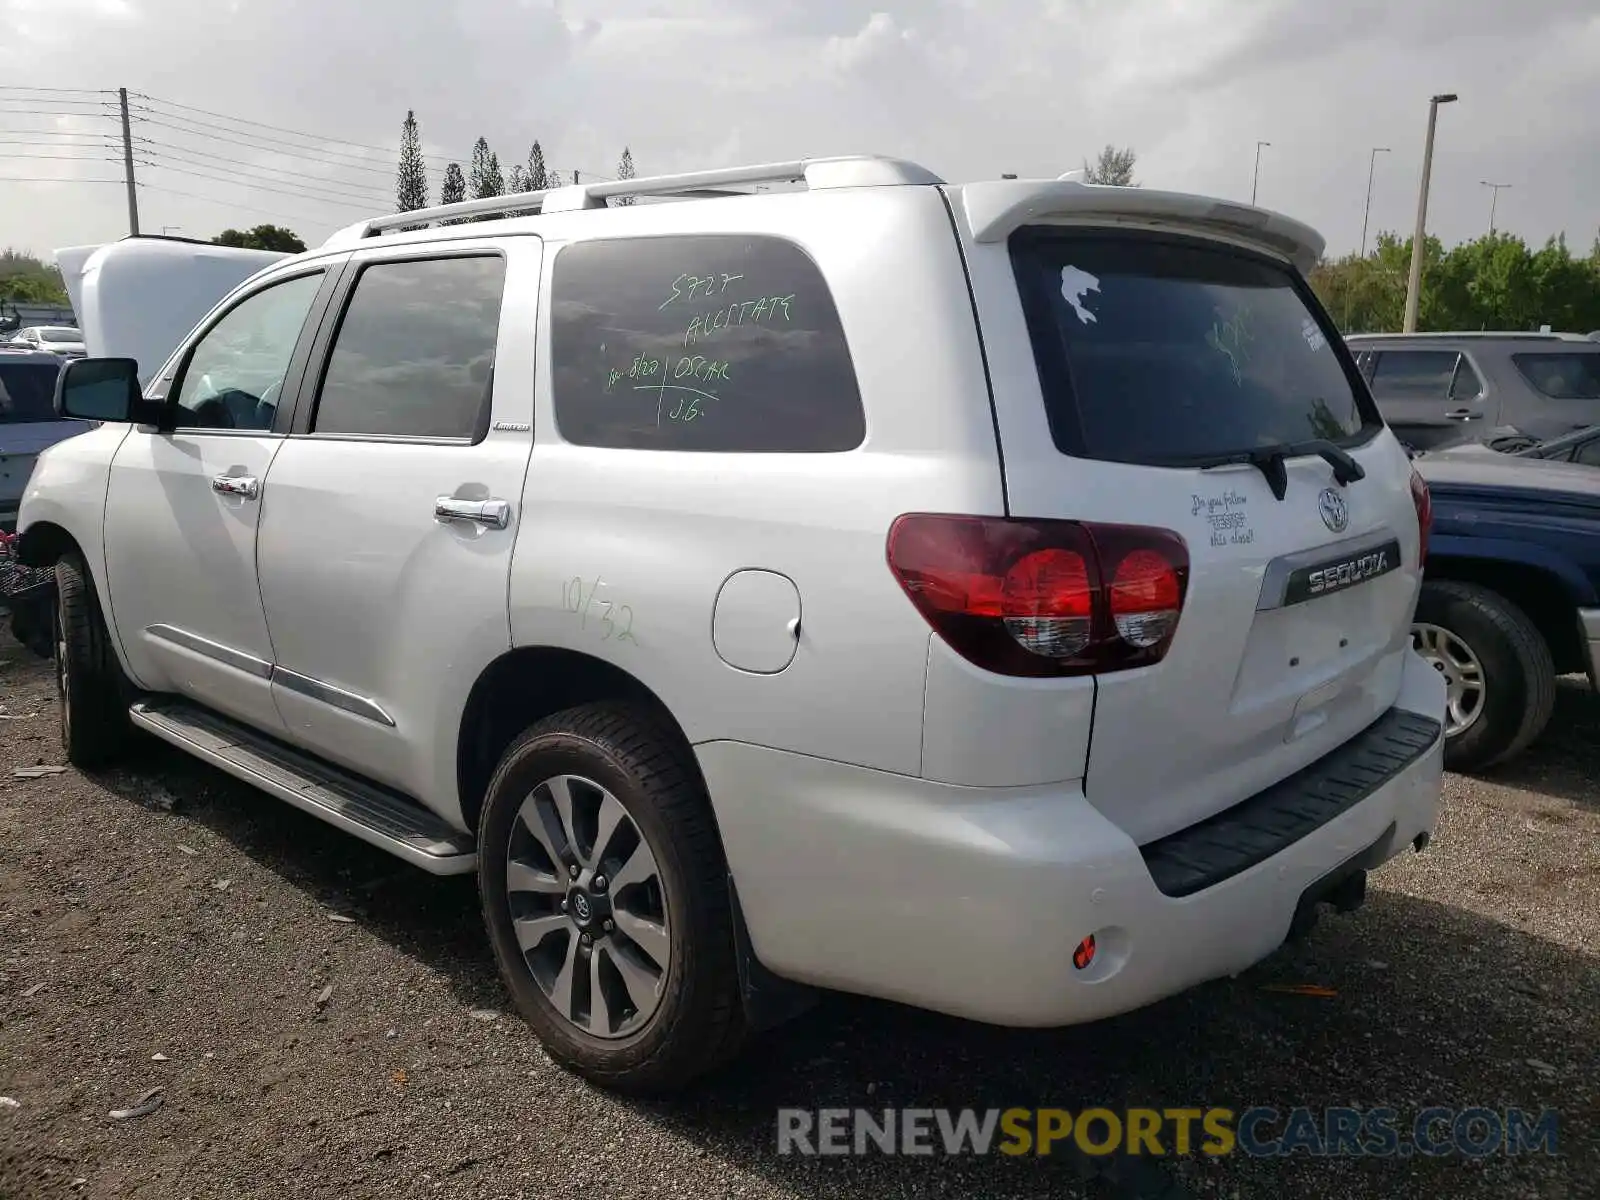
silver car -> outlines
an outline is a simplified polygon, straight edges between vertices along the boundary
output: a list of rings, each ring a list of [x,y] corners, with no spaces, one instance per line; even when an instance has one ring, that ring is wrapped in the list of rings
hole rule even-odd
[[[54,409],[55,383],[66,360],[51,353],[37,353],[20,347],[0,351],[0,529],[13,530],[19,505],[38,453],[56,442],[84,431],[84,423],[58,417]]]
[[[82,358],[87,354],[84,336],[78,328],[67,326],[34,326],[18,330],[10,340],[14,344],[66,358]]]
[[[1439,333],[1404,335],[1355,335],[1346,339],[1384,417],[1402,441],[1419,450],[1481,439],[1488,431],[1505,425],[1539,441],[1593,425],[1600,405],[1600,344],[1583,335],[1551,333]]]

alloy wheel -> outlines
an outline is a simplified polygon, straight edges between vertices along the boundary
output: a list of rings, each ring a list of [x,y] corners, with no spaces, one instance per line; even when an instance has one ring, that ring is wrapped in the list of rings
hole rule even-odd
[[[659,1007],[670,964],[670,915],[656,855],[628,808],[606,788],[580,775],[559,775],[536,785],[520,806],[507,848],[506,886],[515,936],[530,974],[556,1012],[586,1034],[603,1039],[625,1038],[642,1030]]]
[[[1412,628],[1413,645],[1418,654],[1444,678],[1447,693],[1446,736],[1454,738],[1464,733],[1482,716],[1486,694],[1486,682],[1483,666],[1471,647],[1456,634],[1440,626],[1429,624],[1415,624]]]

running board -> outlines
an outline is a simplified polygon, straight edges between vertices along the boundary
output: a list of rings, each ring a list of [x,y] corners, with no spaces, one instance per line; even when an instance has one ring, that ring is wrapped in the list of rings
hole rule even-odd
[[[203,708],[183,700],[166,698],[136,702],[128,712],[135,725],[236,777],[430,873],[442,875],[469,873],[477,867],[474,838],[453,828],[413,800],[361,778]]]

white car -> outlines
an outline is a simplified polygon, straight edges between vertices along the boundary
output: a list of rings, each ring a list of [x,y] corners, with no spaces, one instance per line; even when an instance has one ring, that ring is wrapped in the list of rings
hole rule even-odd
[[[901,160],[854,157],[577,186],[375,218],[263,270],[223,299],[140,392],[134,362],[94,358],[65,368],[63,411],[107,424],[42,454],[20,510],[23,560],[57,565],[62,736],[74,764],[106,763],[135,728],[164,739],[432,873],[477,872],[488,933],[515,1003],[555,1057],[594,1080],[640,1092],[681,1086],[822,988],[869,994],[1006,1026],[1053,1026],[1111,1016],[1258,962],[1329,904],[1356,907],[1369,869],[1430,838],[1440,794],[1444,683],[1409,646],[1429,519],[1427,494],[1305,281],[1323,240],[1288,217],[1203,197],[1048,180],[949,184]],[[622,195],[673,201],[608,208]]]
[[[34,326],[18,330],[11,339],[13,343],[67,358],[83,358],[87,354],[81,331],[77,328],[62,326]]]

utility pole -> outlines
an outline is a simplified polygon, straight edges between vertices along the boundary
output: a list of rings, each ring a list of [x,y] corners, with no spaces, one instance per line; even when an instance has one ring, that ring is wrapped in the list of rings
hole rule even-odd
[[[140,231],[128,102],[127,88],[119,88],[119,94],[123,150],[130,232],[130,236],[138,236]]]
[[[1440,94],[1431,96],[1420,187],[1417,220],[1413,240],[1413,250],[1407,294],[1403,329],[1405,333],[1415,333],[1420,303],[1420,292],[1425,241],[1426,215],[1438,106],[1458,100],[1457,94]]]
[[[1369,164],[1369,177],[1367,187],[1361,239],[1360,257],[1364,259],[1366,255],[1366,249],[1368,226],[1372,193],[1376,154],[1380,152],[1390,152],[1390,148],[1383,147],[1372,148]]]
[[[1510,183],[1494,183],[1487,181],[1480,181],[1481,185],[1492,189],[1491,209],[1489,221],[1489,236],[1493,236],[1495,232],[1495,219],[1498,194],[1499,190],[1511,187]]]
[[[1251,202],[1253,207],[1256,203],[1257,192],[1259,177],[1259,166],[1262,147],[1271,147],[1271,142],[1257,140],[1256,147],[1255,164],[1252,187],[1252,195]]]

